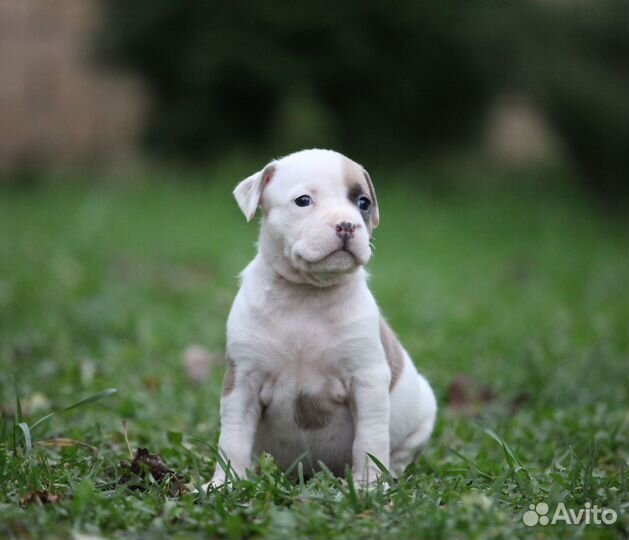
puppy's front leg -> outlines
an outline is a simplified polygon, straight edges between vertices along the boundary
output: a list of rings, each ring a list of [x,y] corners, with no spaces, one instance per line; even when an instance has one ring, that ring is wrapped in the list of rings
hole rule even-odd
[[[233,472],[241,477],[245,475],[246,469],[250,467],[253,444],[261,409],[259,398],[260,385],[257,377],[253,374],[241,374],[240,370],[236,371],[234,363],[230,360],[228,372],[225,377],[220,405],[221,431],[219,439],[219,450]],[[226,479],[226,473],[218,462],[211,483],[215,485],[225,484]]]
[[[386,368],[377,368],[363,371],[354,376],[352,385],[355,434],[352,453],[353,459],[353,465],[352,470],[354,481],[359,485],[365,486],[379,477],[380,471],[367,454],[374,455],[388,470],[389,466],[390,442],[389,428],[390,418],[390,406],[389,387],[390,375]]]

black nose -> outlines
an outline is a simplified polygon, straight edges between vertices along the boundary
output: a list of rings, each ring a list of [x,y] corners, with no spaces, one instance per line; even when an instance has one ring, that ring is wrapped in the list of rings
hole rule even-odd
[[[336,235],[344,241],[350,238],[353,238],[356,227],[355,225],[346,221],[338,223],[335,227]]]

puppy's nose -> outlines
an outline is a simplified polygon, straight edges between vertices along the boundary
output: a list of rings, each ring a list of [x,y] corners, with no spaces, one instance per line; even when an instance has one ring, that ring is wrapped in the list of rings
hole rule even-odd
[[[336,235],[340,238],[345,241],[350,238],[353,238],[356,227],[352,222],[342,221],[335,226]]]

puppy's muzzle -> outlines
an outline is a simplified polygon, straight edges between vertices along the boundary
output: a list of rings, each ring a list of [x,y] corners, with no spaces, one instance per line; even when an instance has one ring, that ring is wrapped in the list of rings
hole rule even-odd
[[[354,237],[354,233],[356,229],[356,225],[346,221],[342,221],[335,226],[336,235],[342,240],[344,244],[350,239]]]

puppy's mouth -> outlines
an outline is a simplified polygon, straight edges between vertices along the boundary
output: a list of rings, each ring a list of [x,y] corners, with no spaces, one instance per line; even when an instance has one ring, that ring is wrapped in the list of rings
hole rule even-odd
[[[350,273],[367,263],[370,257],[370,250],[359,242],[351,241],[332,241],[328,239],[317,244],[313,242],[300,242],[292,246],[286,253],[291,261],[291,265],[298,271],[316,274],[341,274]]]
[[[355,262],[359,265],[359,262],[355,254],[345,245],[340,247],[317,259],[313,260],[306,261],[311,264],[318,264],[337,256],[337,257],[348,256],[352,257]]]
[[[362,266],[363,263],[356,254],[345,247],[341,246],[323,256],[315,258],[308,258],[298,255],[293,261],[293,266],[300,271],[315,275],[341,275],[353,272]]]

